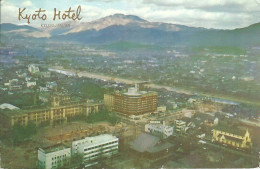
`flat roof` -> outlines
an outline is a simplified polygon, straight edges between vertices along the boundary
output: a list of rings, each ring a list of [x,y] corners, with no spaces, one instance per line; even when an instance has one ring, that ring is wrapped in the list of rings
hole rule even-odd
[[[40,149],[44,150],[45,153],[50,153],[66,149],[70,148],[70,147],[62,143],[58,143],[60,144],[57,144],[41,148]]]
[[[91,137],[87,137],[84,139],[75,141],[72,143],[83,142],[85,142],[80,146],[89,146],[98,144],[102,144],[102,143],[117,139],[118,139],[117,137],[110,134],[104,134],[100,135]]]

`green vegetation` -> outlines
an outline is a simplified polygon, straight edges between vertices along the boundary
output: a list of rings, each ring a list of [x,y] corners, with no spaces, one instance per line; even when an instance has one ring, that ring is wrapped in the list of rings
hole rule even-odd
[[[71,160],[70,165],[66,166],[62,166],[61,168],[84,168],[83,159],[83,154],[75,154],[71,156]]]
[[[105,91],[105,89],[93,83],[87,81],[87,82],[84,83],[79,85],[80,92],[84,95],[82,96],[89,99],[99,99],[97,100],[103,99]]]
[[[16,106],[20,108],[29,107],[27,106],[37,105],[39,103],[38,94],[37,92],[33,93],[25,93],[27,94],[20,92],[18,94],[18,92],[12,95],[2,95],[0,98],[0,103],[8,103]]]
[[[32,136],[36,134],[37,130],[36,132],[36,125],[32,123],[28,123],[28,125],[26,126],[17,125],[13,126],[13,127],[7,134],[6,132],[5,141],[8,141],[9,138],[12,144],[13,145],[18,144],[31,139]]]
[[[118,122],[119,122],[119,120],[116,115],[115,113],[112,113],[105,110],[103,110],[97,113],[93,113],[89,114],[89,116],[87,118],[87,122],[92,123],[103,121],[107,121],[114,125]]]

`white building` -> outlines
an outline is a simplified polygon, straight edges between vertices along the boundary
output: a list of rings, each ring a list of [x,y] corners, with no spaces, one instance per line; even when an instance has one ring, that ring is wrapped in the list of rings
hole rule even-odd
[[[39,72],[39,67],[38,67],[35,65],[34,64],[30,64],[29,66],[28,64],[28,70],[29,72],[34,74],[35,73]]]
[[[40,92],[48,92],[50,90],[46,87],[44,87],[40,86]]]
[[[153,133],[154,134],[164,136],[162,137],[166,138],[170,136],[173,135],[173,127],[168,126],[164,124],[164,121],[163,124],[159,123],[150,123],[145,125],[145,131],[149,133]]]
[[[68,147],[62,144],[58,144],[49,147],[43,148],[39,148],[38,151],[38,160],[39,168],[46,169],[51,169],[61,167],[69,164],[70,162],[71,152],[71,148]]]
[[[47,88],[53,89],[57,87],[57,83],[55,82],[47,82],[46,85]]]
[[[28,88],[34,86],[36,86],[36,81],[32,82],[28,81],[29,82],[26,82]]]
[[[215,126],[218,125],[219,121],[219,119],[217,118],[214,119],[214,124]]]
[[[79,140],[72,142],[72,154],[77,154],[75,153],[82,154],[83,156],[83,160],[86,165],[86,167],[94,165],[98,163],[98,161],[97,160],[103,157],[108,157],[118,153],[118,144],[119,140],[117,137],[107,134],[102,135],[91,137],[86,137],[85,139]]]
[[[187,128],[186,122],[181,120],[175,120],[174,123],[176,132],[180,133],[183,134],[181,133],[186,133],[189,128],[188,126]]]
[[[48,72],[41,72],[41,78],[50,78],[51,76],[51,72],[47,71]]]
[[[158,107],[157,108],[157,112],[164,112],[162,113],[166,112],[166,106],[160,106]]]

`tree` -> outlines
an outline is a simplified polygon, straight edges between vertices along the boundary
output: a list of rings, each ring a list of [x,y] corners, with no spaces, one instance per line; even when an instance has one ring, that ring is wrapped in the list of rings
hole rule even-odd
[[[84,163],[84,155],[82,154],[77,153],[77,154],[72,155],[71,158],[71,165],[70,165],[66,168],[72,168],[76,166],[80,168],[83,168],[85,166]]]

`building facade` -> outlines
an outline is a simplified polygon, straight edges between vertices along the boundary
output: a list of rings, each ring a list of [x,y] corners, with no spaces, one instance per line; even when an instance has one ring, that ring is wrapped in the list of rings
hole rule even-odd
[[[174,126],[175,132],[181,134],[185,134],[189,128],[188,126],[187,128],[186,122],[181,120],[174,120]]]
[[[114,107],[114,95],[110,94],[104,94],[104,103],[105,105],[109,111],[113,111]]]
[[[235,148],[248,149],[250,149],[252,146],[251,138],[249,133],[248,130],[246,132],[244,136],[237,135],[232,133],[226,132],[219,130],[214,129],[213,131],[212,142],[215,142],[228,145]]]
[[[51,169],[60,168],[63,166],[69,165],[70,161],[71,153],[71,148],[63,144],[59,144],[55,145],[43,148],[39,148],[38,151],[38,164],[39,168],[44,169]]]
[[[101,135],[92,137],[86,137],[85,139],[79,140],[72,142],[72,154],[82,154],[83,156],[83,160],[86,167],[87,167],[98,164],[98,161],[116,154],[118,153],[118,148],[119,140],[117,137],[107,134],[103,134],[105,135]]]
[[[0,123],[5,127],[11,127],[17,124],[17,125],[21,125],[26,126],[29,122],[33,123],[37,125],[44,124],[51,125],[55,123],[58,123],[65,122],[69,119],[79,116],[88,116],[89,113],[95,113],[102,109],[104,105],[100,103],[77,102],[70,102],[69,100],[65,100],[67,101],[62,103],[59,101],[63,100],[57,97],[53,97],[52,101],[51,106],[43,108],[38,108],[25,110],[17,109],[9,110],[11,109],[0,109]]]
[[[105,104],[112,106],[114,111],[130,116],[131,115],[143,115],[141,114],[156,112],[157,110],[157,101],[158,95],[156,92],[152,92],[140,91],[136,88],[128,88],[128,92],[117,92],[113,94],[113,99],[106,99],[111,101],[108,102],[108,100]]]
[[[158,135],[164,138],[166,138],[172,135],[173,135],[173,127],[168,126],[164,124],[164,121],[163,124],[159,123],[150,123],[145,125],[145,132],[152,133],[156,135]]]

